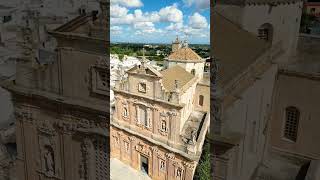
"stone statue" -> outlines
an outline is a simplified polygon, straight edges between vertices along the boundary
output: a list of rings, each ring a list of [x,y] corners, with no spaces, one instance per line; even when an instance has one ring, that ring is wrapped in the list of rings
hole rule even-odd
[[[189,143],[190,145],[194,145],[196,142],[197,135],[197,131],[196,130],[192,130],[191,135],[191,139],[190,137]]]
[[[162,130],[166,131],[166,121],[162,121]]]
[[[45,163],[46,173],[51,176],[55,175],[54,174],[54,161],[53,154],[47,147],[44,157]]]
[[[177,172],[177,177],[180,178],[181,176],[181,169],[178,169]]]

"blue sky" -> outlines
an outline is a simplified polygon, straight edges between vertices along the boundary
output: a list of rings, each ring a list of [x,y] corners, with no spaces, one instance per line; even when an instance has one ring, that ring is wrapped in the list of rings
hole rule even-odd
[[[210,10],[209,8],[210,0],[111,0],[111,5],[110,9],[111,19],[110,25],[111,33],[111,42],[123,42],[146,43],[171,43],[178,34],[181,39],[187,39],[189,43],[209,44],[210,34]]]

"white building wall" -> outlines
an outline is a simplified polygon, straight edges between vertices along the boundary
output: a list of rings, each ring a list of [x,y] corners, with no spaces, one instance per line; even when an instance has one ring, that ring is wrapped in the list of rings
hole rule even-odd
[[[297,38],[299,34],[300,22],[302,10],[302,2],[295,3],[275,6],[270,10],[269,5],[248,5],[244,7],[243,11],[241,24],[242,28],[246,30],[255,34],[258,34],[258,30],[260,26],[266,23],[270,23],[273,27],[273,45],[281,41],[282,41],[284,49],[286,52],[285,56],[291,55],[295,50],[297,46]],[[286,61],[286,59],[282,59],[281,61]]]
[[[204,63],[187,63],[186,66],[185,70],[186,68],[186,72],[187,70],[190,74],[193,68],[194,70],[195,68],[195,76],[199,77],[201,79],[203,77],[204,67]]]
[[[180,133],[183,127],[183,126],[189,117],[191,113],[193,110],[193,101],[195,93],[196,87],[196,83],[194,83],[186,92],[181,95],[181,103],[185,104],[185,107],[181,110],[182,116],[181,114],[180,127]]]
[[[248,180],[253,173],[263,155],[265,139],[266,138],[263,133],[266,123],[267,117],[269,113],[269,107],[271,103],[273,89],[277,67],[275,65],[262,75],[260,80],[257,80],[254,84],[241,94],[241,98],[228,108],[224,110],[223,119],[224,124],[223,129],[225,131],[240,133],[244,135],[243,140],[236,149],[236,153],[232,161],[233,166],[228,173],[228,177],[231,180]]]
[[[247,5],[243,6],[227,5],[222,5],[218,4],[215,9],[218,12],[228,19],[230,20],[244,29],[257,35],[258,35],[258,30],[260,26],[266,23],[270,23],[273,27],[273,44],[275,44],[282,40],[284,50],[286,51],[285,56],[286,58],[282,58],[280,62],[284,62],[288,61],[288,57],[294,53],[297,46],[297,39],[299,32],[302,10],[302,2],[297,2],[295,3],[278,5],[274,7],[273,6],[270,12],[269,5]]]

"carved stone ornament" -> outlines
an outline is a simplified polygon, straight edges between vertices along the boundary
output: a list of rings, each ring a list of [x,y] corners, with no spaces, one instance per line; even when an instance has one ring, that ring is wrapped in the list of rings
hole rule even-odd
[[[51,135],[49,136],[54,136],[56,135],[56,131],[54,127],[53,126],[53,125],[49,120],[45,119],[46,120],[38,121],[37,127],[38,131],[44,134]]]
[[[152,146],[151,149],[154,153],[157,153],[159,150],[160,149],[156,146]]]
[[[107,67],[107,61],[106,57],[99,57],[96,61],[96,63],[95,64],[99,67]]]
[[[33,116],[31,112],[27,112],[15,111],[15,113],[14,113],[17,120],[18,118],[18,121],[23,122],[27,122],[33,124],[34,122]]]
[[[151,155],[150,149],[148,148],[147,147],[147,146],[141,143],[140,143],[135,146],[135,150],[136,150],[141,153],[149,156]]]
[[[132,142],[136,141],[136,137],[134,137],[131,136],[127,138]]]
[[[174,160],[175,159],[175,155],[172,153],[166,153],[166,157],[169,159]]]
[[[88,178],[89,159],[89,149],[90,149],[92,144],[90,139],[88,138],[84,138],[83,142],[81,144],[82,160],[79,166],[80,167],[79,171],[80,175],[80,179],[83,180],[87,180]]]
[[[188,163],[190,162],[187,162],[183,161],[182,163],[186,168],[193,169],[195,166],[196,165],[192,162]]]

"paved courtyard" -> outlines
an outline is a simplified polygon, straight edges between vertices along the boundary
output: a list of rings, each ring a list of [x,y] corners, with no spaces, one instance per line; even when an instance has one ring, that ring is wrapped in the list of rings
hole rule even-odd
[[[134,169],[127,165],[123,163],[117,159],[112,158],[110,161],[110,179],[113,180],[151,180],[151,178],[147,175]]]

